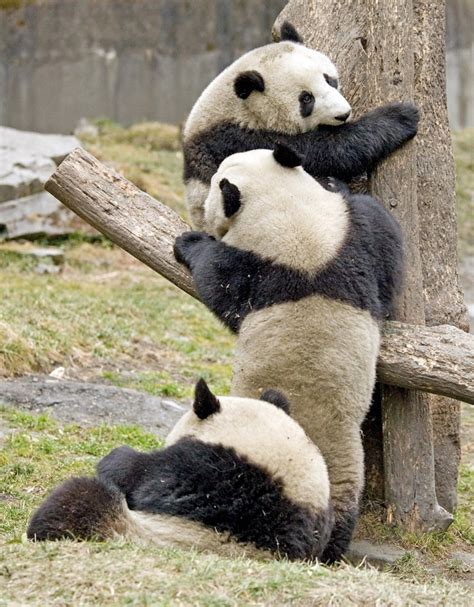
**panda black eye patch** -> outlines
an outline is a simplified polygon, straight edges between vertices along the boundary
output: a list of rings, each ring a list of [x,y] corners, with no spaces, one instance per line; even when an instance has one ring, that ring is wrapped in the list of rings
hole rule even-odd
[[[323,74],[324,77],[327,83],[332,87],[337,89],[338,87],[338,82],[337,78],[333,78],[327,75],[328,74]]]
[[[300,95],[299,94],[300,112],[301,116],[305,118],[311,115],[314,107],[315,101],[313,94],[307,91],[302,91]]]

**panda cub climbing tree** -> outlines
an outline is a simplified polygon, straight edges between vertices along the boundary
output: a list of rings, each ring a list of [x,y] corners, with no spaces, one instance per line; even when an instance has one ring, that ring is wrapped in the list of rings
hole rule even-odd
[[[223,160],[232,154],[262,148],[272,149],[276,141],[286,143],[303,156],[304,169],[314,177],[333,177],[347,181],[370,171],[383,159],[416,134],[419,115],[416,107],[410,103],[395,103],[370,111],[357,120],[349,121],[352,108],[340,92],[337,69],[327,56],[304,46],[300,37],[291,24],[285,22],[281,31],[281,41],[252,50],[234,62],[211,82],[196,102],[185,124],[183,141],[186,200],[195,229],[205,229],[204,206],[211,178]]]
[[[312,559],[320,557],[329,537],[333,522],[327,469],[320,452],[297,423],[290,417],[288,401],[283,395],[273,390],[266,391],[259,400],[214,396],[201,379],[196,386],[193,408],[181,418],[168,436],[165,449],[148,453],[140,453],[128,447],[117,448],[99,462],[96,478],[74,477],[56,488],[34,514],[28,528],[28,537],[37,541],[70,538],[86,540],[125,537],[129,540],[151,542],[157,545],[208,550],[227,556],[247,555],[267,558],[281,556],[293,559]]]
[[[364,480],[364,467],[360,428],[371,401],[380,337],[380,323],[387,315],[400,284],[402,272],[402,245],[398,224],[378,201],[369,196],[351,194],[345,185],[331,182],[326,190],[301,165],[305,163],[294,150],[279,144],[274,150],[255,150],[229,156],[212,178],[204,209],[204,222],[211,235],[201,232],[187,232],[176,239],[175,258],[189,268],[201,300],[238,336],[234,361],[231,394],[254,399],[271,386],[283,391],[293,403],[292,410],[297,420],[320,449],[328,466],[335,523],[330,541],[323,554],[323,561],[332,562],[340,558],[348,546],[358,514],[358,504]]]

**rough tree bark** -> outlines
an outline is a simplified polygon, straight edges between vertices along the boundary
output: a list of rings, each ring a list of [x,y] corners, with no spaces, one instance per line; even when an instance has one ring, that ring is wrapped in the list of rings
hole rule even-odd
[[[152,198],[79,147],[66,158],[46,184],[46,188],[67,206],[127,251],[194,297],[198,297],[189,273],[175,261],[172,249],[176,236],[189,229],[174,211]],[[427,328],[388,321],[384,326],[379,365],[379,375],[386,383],[456,396],[474,404],[474,337],[450,326]]]
[[[363,0],[291,0],[276,21],[275,33],[285,18],[295,25],[308,45],[328,54],[339,67],[343,91],[350,101],[356,114],[392,100],[415,99],[422,111],[421,128],[416,140],[394,155],[376,171],[371,180],[371,189],[398,218],[404,230],[407,254],[407,276],[405,294],[399,303],[396,318],[418,324],[439,324],[441,318],[448,323],[463,326],[465,314],[457,278],[456,235],[452,157],[445,102],[444,45],[444,2],[430,3],[423,0],[395,0],[391,2],[367,2]],[[429,397],[409,391],[383,387],[382,410],[373,410],[365,425],[368,493],[372,497],[385,499],[396,520],[410,528],[444,528],[450,519],[436,501],[433,442],[438,449],[436,460],[440,471],[436,478],[439,500],[448,510],[453,507],[459,453],[457,406],[442,400],[434,441]],[[385,427],[385,436],[380,432],[382,419]],[[446,427],[450,427],[451,437],[446,439]],[[416,474],[422,466],[424,475]],[[386,454],[383,462],[382,443]]]

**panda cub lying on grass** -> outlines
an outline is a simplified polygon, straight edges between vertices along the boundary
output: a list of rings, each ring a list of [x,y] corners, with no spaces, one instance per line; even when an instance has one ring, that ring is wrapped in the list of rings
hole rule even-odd
[[[401,234],[397,223],[379,202],[369,196],[351,194],[347,188],[330,181],[327,190],[302,168],[302,159],[289,148],[278,144],[274,151],[261,149],[228,156],[212,179],[205,205],[205,223],[212,235],[201,232],[187,232],[175,242],[175,258],[189,268],[202,301],[233,331],[239,334],[234,361],[232,395],[257,399],[270,386],[283,391],[292,402],[295,418],[320,449],[328,466],[335,523],[330,541],[323,554],[323,560],[330,562],[339,559],[348,546],[357,518],[359,501],[364,479],[364,462],[360,428],[371,402],[380,337],[380,323],[388,314],[402,276],[402,255]]]
[[[225,158],[233,154],[261,148],[272,149],[277,140],[285,143],[303,155],[304,169],[314,177],[333,177],[348,181],[371,170],[382,160],[416,134],[419,116],[416,107],[410,103],[395,103],[374,109],[354,121],[350,121],[351,107],[339,90],[338,71],[328,56],[304,46],[300,37],[292,25],[286,22],[281,29],[281,41],[252,50],[235,61],[212,81],[197,100],[186,122],[183,135],[184,169],[187,205],[195,228],[209,230],[204,215],[204,205],[209,189],[211,178]]]
[[[214,396],[201,379],[196,386],[193,408],[183,416],[168,436],[165,449],[142,454],[128,447],[117,448],[99,462],[95,478],[72,478],[56,488],[34,514],[27,530],[28,538],[36,540],[125,538],[152,542],[160,546],[191,547],[229,556],[243,555],[264,557],[284,556],[290,559],[312,559],[320,557],[330,535],[332,520],[327,469],[320,452],[289,414],[288,404],[283,394],[269,390],[258,400]]]

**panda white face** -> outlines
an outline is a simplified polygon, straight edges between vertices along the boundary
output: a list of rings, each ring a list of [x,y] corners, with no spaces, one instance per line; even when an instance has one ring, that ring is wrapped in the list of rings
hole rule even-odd
[[[234,90],[254,127],[267,129],[282,130],[287,133],[301,133],[315,128],[319,125],[340,125],[350,117],[351,106],[338,90],[338,70],[326,55],[292,42],[283,42],[261,48],[247,54],[233,65],[237,74],[234,81]]]
[[[308,48],[297,42],[285,40],[252,50],[237,60],[211,82],[194,106],[186,122],[184,133],[185,140],[200,132],[209,130],[213,126],[227,122],[236,123],[245,128],[279,131],[288,134],[298,134],[314,129],[320,125],[340,125],[350,118],[351,107],[339,91],[338,70],[326,55]]]
[[[205,225],[208,232],[232,246],[255,253],[264,259],[304,272],[315,272],[336,256],[343,243],[349,227],[347,204],[340,193],[326,190],[300,166],[302,159],[287,148],[277,146],[276,150],[254,150],[229,156],[221,164],[217,172],[212,178],[209,193],[204,206]]]
[[[193,409],[184,415],[177,423],[166,439],[166,446],[170,446],[185,437],[191,437],[210,444],[218,444],[228,448],[233,448],[238,454],[246,457],[250,463],[263,467],[275,477],[281,479],[287,496],[298,503],[307,505],[312,509],[325,508],[329,499],[329,484],[326,465],[319,450],[302,429],[277,403],[238,397],[215,397],[210,391],[204,381],[200,380],[197,385]],[[272,393],[285,401],[284,397],[278,393]]]

